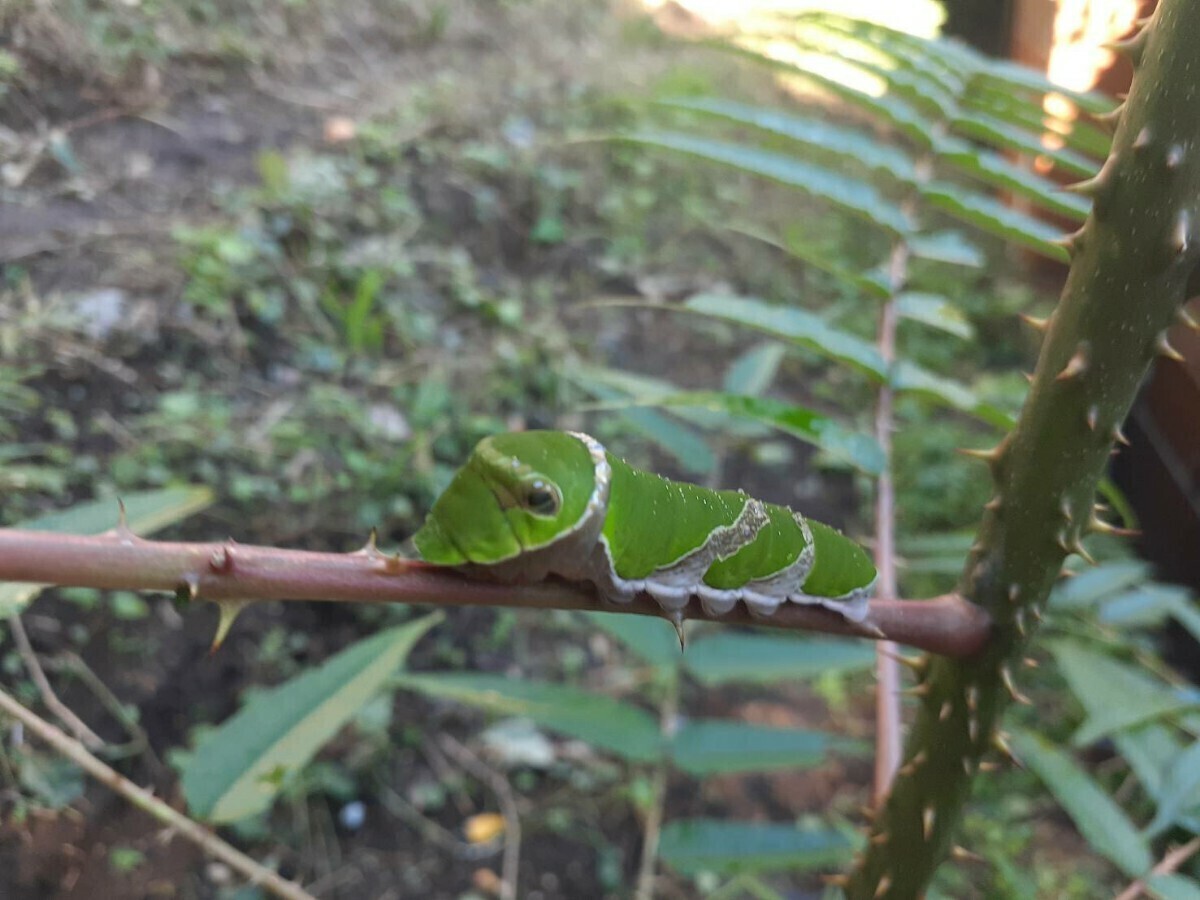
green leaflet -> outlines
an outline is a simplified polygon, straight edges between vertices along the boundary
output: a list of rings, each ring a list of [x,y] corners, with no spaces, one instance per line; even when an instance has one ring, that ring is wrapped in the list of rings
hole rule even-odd
[[[673,621],[682,621],[682,609],[696,596],[709,615],[723,615],[742,600],[753,613],[770,616],[783,602],[821,605],[861,622],[877,574],[865,550],[836,531],[779,505],[763,503],[736,491],[715,491],[638,470],[611,454],[592,437],[576,433],[537,431],[493,436],[482,441],[433,506],[414,542],[423,559],[484,577],[509,581],[537,581],[550,575],[592,583],[606,600],[628,602],[643,591],[655,599]]]

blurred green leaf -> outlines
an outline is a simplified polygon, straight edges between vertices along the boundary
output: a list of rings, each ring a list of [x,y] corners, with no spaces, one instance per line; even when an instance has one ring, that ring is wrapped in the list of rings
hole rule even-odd
[[[905,360],[899,360],[893,368],[892,385],[896,391],[914,394],[971,415],[983,421],[1001,428],[1011,428],[1015,422],[1015,416],[978,397],[968,386],[952,379],[937,375]]]
[[[993,83],[976,79],[963,99],[966,105],[993,118],[1034,134],[1049,133],[1064,141],[1066,146],[1101,161],[1106,158],[1111,147],[1111,136],[1080,116],[1068,122],[1046,113],[1043,99],[1039,96],[1001,89]]]
[[[837,79],[776,58],[756,49],[734,44],[727,40],[707,45],[755,62],[768,68],[805,81],[862,111],[872,118],[886,122],[921,147],[927,148],[933,145],[934,125],[926,115],[895,95],[888,93],[878,96],[864,92]]]
[[[803,830],[793,826],[708,819],[690,819],[670,822],[662,829],[658,854],[667,865],[684,875],[712,872],[723,874],[776,871],[805,871],[839,864],[847,860],[854,847],[848,839],[834,830]]]
[[[910,247],[914,256],[931,261],[971,268],[980,268],[986,261],[983,252],[956,229],[915,235],[910,240]]]
[[[874,135],[782,110],[756,106],[714,97],[666,99],[658,103],[669,108],[707,114],[740,124],[747,125],[793,141],[811,150],[850,159],[868,169],[885,174],[903,183],[912,184],[916,177],[915,166],[908,154],[896,147],[880,141]]]
[[[804,407],[770,398],[738,396],[716,392],[695,391],[650,398],[638,398],[630,401],[665,407],[691,407],[721,411],[767,424],[803,440],[870,475],[880,475],[884,462],[883,453],[875,439],[868,434],[852,431],[825,416]]]
[[[1086,219],[1091,207],[1091,202],[1078,195],[1064,192],[1060,185],[1039,176],[999,155],[956,139],[948,139],[939,149],[939,157],[963,173],[992,186],[1006,190],[1036,202],[1042,209],[1082,223]]]
[[[673,627],[664,620],[652,617],[602,612],[583,612],[582,616],[593,626],[607,633],[644,661],[658,667],[672,667],[679,664],[682,654],[678,637]]]
[[[1049,599],[1050,606],[1055,609],[1080,609],[1092,606],[1109,597],[1147,579],[1151,571],[1146,563],[1135,560],[1124,560],[1104,564],[1085,570],[1074,576],[1060,581],[1055,587]]]
[[[1045,157],[1053,161],[1058,171],[1082,178],[1093,176],[1099,167],[1098,161],[1068,149],[1047,147],[1040,135],[1032,134],[985,114],[974,112],[963,112],[953,121],[952,126],[955,132],[973,140],[984,142],[998,148],[1028,155],[1032,157]]]
[[[192,816],[216,823],[237,821],[267,809],[288,777],[303,767],[365,704],[386,685],[418,639],[444,618],[439,612],[357,642],[320,665],[276,687],[254,695],[235,715],[207,734],[190,755],[181,773],[181,784]]]
[[[700,719],[687,721],[672,738],[671,753],[676,766],[690,774],[700,777],[717,773],[747,772],[810,767],[820,764],[830,752],[843,751],[855,746],[852,742],[818,731],[768,727],[732,720]]]
[[[922,195],[929,203],[956,218],[997,237],[1022,245],[1056,261],[1065,262],[1068,257],[1064,248],[1054,243],[1063,236],[1058,228],[1015,210],[989,197],[943,182],[932,182],[922,186]]]
[[[1023,89],[1038,95],[1055,94],[1066,97],[1085,111],[1095,114],[1111,112],[1117,104],[1113,99],[1100,93],[1074,91],[1051,81],[1044,74],[1026,66],[1001,59],[987,58],[986,67],[974,77],[995,84],[1002,90],[1013,88]]]
[[[867,296],[886,298],[892,294],[886,278],[881,272],[859,272],[846,267],[844,257],[836,247],[822,246],[807,238],[799,227],[787,228],[783,236],[778,236],[757,225],[734,223],[722,227],[773,247],[833,277]]]
[[[964,314],[946,297],[935,294],[909,291],[899,294],[895,299],[896,309],[899,316],[905,319],[920,323],[958,337],[969,340],[974,337],[974,329]]]
[[[879,381],[886,377],[886,364],[874,344],[835,328],[816,315],[799,309],[771,304],[756,298],[721,294],[698,294],[688,299],[679,309],[689,312],[732,322],[789,341],[826,357],[848,363]]]
[[[1145,830],[1148,837],[1156,837],[1177,823],[1181,814],[1188,811],[1195,811],[1200,804],[1200,739],[1176,755],[1165,770],[1158,793],[1158,807],[1154,817]]]
[[[867,222],[896,234],[906,234],[912,227],[904,213],[870,184],[826,169],[801,159],[774,152],[682,133],[645,131],[622,134],[622,138],[629,141],[675,151],[725,165],[796,188],[858,216]]]
[[[642,709],[593,692],[561,685],[516,679],[501,675],[464,673],[429,675],[403,675],[398,680],[400,686],[434,697],[449,699],[499,714],[524,716],[545,728],[562,733],[634,762],[649,762],[662,758],[663,741],[656,721]]]
[[[701,637],[689,644],[683,663],[686,670],[701,683],[711,686],[734,682],[749,683],[763,683],[814,678],[832,672],[853,672],[869,668],[874,663],[875,651],[868,643],[831,639],[802,639],[754,634],[724,632]]]
[[[1135,878],[1145,874],[1154,863],[1146,842],[1116,803],[1067,755],[1037,734],[1014,730],[1011,740],[1014,751],[1027,767],[1038,776],[1095,850],[1111,861],[1129,877]]]
[[[1146,670],[1123,663],[1105,654],[1093,651],[1074,641],[1060,640],[1047,644],[1064,676],[1088,713],[1088,717],[1074,735],[1072,741],[1077,746],[1083,746],[1109,734],[1160,718],[1200,708],[1200,695],[1196,692],[1181,692],[1147,674]]]
[[[768,390],[774,381],[786,352],[785,348],[781,343],[774,341],[765,341],[744,351],[737,356],[726,372],[723,382],[724,392],[731,394],[759,396]]]
[[[206,487],[184,487],[135,493],[125,496],[124,503],[128,525],[135,534],[150,534],[199,511],[211,504],[213,495]],[[17,529],[88,535],[100,534],[116,527],[120,508],[114,498],[85,503],[13,525]],[[17,583],[0,583],[0,619],[21,612],[47,585]]]
[[[1146,886],[1151,896],[1158,900],[1200,900],[1200,883],[1191,878],[1175,873],[1150,875],[1146,880]]]
[[[703,475],[715,470],[717,463],[716,455],[705,439],[682,422],[651,409],[638,407],[624,390],[616,390],[600,379],[599,370],[588,367],[584,372],[581,366],[574,380],[590,394],[605,403],[605,407],[615,409],[634,429],[674,458],[683,470],[694,475]]]

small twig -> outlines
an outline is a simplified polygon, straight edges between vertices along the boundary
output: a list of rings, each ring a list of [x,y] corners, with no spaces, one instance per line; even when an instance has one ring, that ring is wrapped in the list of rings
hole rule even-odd
[[[83,684],[125,730],[130,739],[126,746],[136,753],[145,753],[159,773],[163,771],[163,764],[150,744],[149,737],[121,700],[114,694],[97,674],[75,652],[63,651],[55,657],[47,660],[47,666],[54,672],[68,672],[80,680]]]
[[[643,840],[641,860],[634,894],[635,900],[652,900],[656,896],[655,889],[657,854],[664,809],[666,790],[670,767],[667,755],[663,754],[658,761],[654,771],[650,804],[643,827]],[[677,726],[680,680],[677,670],[667,686],[667,692],[660,706],[660,731],[665,739],[669,739]]]
[[[167,591],[215,601],[296,600],[589,610],[663,617],[662,608],[645,594],[626,604],[604,603],[590,586],[553,581],[528,585],[504,585],[469,579],[445,568],[391,557],[370,549],[348,554],[323,553],[227,543],[183,543],[148,541],[119,532],[88,536],[0,528],[0,580],[113,589]],[[871,600],[866,621],[858,624],[824,608],[786,603],[770,616],[760,619],[741,606],[722,616],[708,616],[694,600],[682,611],[687,619],[884,639],[959,658],[974,656],[991,637],[991,617],[986,611],[952,594],[924,601],[901,601],[887,597]]]
[[[1200,835],[1187,843],[1167,853],[1159,863],[1152,869],[1147,878],[1174,872],[1195,853],[1200,850]],[[1137,879],[1128,886],[1115,900],[1136,900],[1143,892],[1147,886],[1147,879]]]
[[[84,745],[23,706],[0,688],[0,711],[15,719],[31,732],[106,786],[180,835],[243,875],[252,884],[259,885],[282,900],[317,900],[311,894],[245,855],[199,824],[171,807],[148,791],[136,785],[94,756]]]
[[[889,376],[879,387],[874,425],[875,437],[884,454],[884,467],[876,482],[875,523],[875,560],[878,577],[877,589],[885,596],[898,596],[895,539],[895,488],[893,478],[894,391]],[[898,648],[891,641],[883,641],[876,648],[876,741],[874,793],[876,803],[882,802],[889,792],[893,776],[900,764],[903,752],[899,665],[896,658]],[[896,357],[896,344],[899,316],[896,299],[907,283],[910,249],[907,240],[901,237],[892,247],[888,265],[889,294],[880,309],[877,339],[879,352],[890,373]],[[903,206],[905,215],[912,218],[916,205],[910,198]]]
[[[90,749],[98,749],[104,746],[105,742],[67,706],[60,700],[50,684],[30,641],[19,614],[15,613],[8,617],[9,627],[19,654],[38,690],[44,704],[66,727],[77,739]]]
[[[518,803],[507,778],[488,766],[467,748],[449,735],[444,733],[439,740],[441,748],[460,765],[489,786],[495,795],[505,822],[505,841],[499,890],[500,900],[516,900],[519,868],[521,835]]]

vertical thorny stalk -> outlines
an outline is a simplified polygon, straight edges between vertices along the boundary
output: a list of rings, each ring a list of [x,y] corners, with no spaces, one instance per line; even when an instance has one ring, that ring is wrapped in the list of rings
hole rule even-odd
[[[1007,743],[997,728],[1000,715],[1016,694],[1012,673],[1024,655],[1066,554],[1085,554],[1082,536],[1110,528],[1093,511],[1095,487],[1143,376],[1156,355],[1173,355],[1165,331],[1181,318],[1188,279],[1198,259],[1196,224],[1200,211],[1200,75],[1195,49],[1200,42],[1200,4],[1190,0],[1162,0],[1152,20],[1124,48],[1136,67],[1130,95],[1119,113],[1111,155],[1097,177],[1075,188],[1093,199],[1093,211],[1083,227],[1064,241],[1073,262],[1059,305],[1047,324],[1045,342],[1018,426],[996,449],[980,454],[989,464],[995,489],[962,578],[962,593],[992,615],[994,626],[991,644],[973,659],[926,658],[918,668],[920,704],[890,796],[874,816],[864,857],[846,883],[850,899],[919,897],[949,849],[981,757],[993,750],[1007,756]]]

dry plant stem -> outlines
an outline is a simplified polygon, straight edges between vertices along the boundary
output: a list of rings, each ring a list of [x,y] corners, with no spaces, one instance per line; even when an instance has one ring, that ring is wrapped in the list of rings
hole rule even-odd
[[[642,855],[634,894],[635,900],[652,900],[656,896],[655,887],[657,855],[663,817],[669,767],[668,761],[665,755],[659,759],[654,769],[651,801],[643,827]],[[660,706],[660,731],[665,740],[669,740],[675,729],[679,706],[680,677],[677,670],[666,687],[666,694]]]
[[[432,604],[442,606],[486,606],[596,610],[662,617],[662,610],[651,598],[643,596],[628,604],[605,603],[588,586],[555,582],[514,586],[472,581],[445,569],[387,556],[369,547],[355,553],[335,554],[226,543],[180,543],[143,540],[120,531],[90,537],[0,528],[0,580],[112,589],[180,592],[219,603],[259,600],[318,600],[340,602]],[[756,618],[740,607],[721,617],[708,617],[695,601],[684,610],[685,618],[890,640],[955,658],[971,657],[985,646],[991,634],[991,616],[955,594],[924,601],[872,600],[868,620],[860,625],[819,607],[785,604],[769,618]]]
[[[12,614],[7,621],[18,651],[46,706],[66,727],[78,740],[91,749],[97,749],[104,746],[104,741],[58,698],[49,681],[31,644],[19,614]]]
[[[875,563],[878,574],[877,591],[883,596],[898,596],[895,557],[895,496],[892,472],[892,445],[894,392],[888,380],[879,387],[875,420],[875,437],[884,454],[884,467],[876,483],[875,528]],[[902,727],[900,711],[900,673],[896,646],[891,641],[882,641],[876,648],[876,735],[874,789],[876,804],[886,796],[902,755]],[[894,300],[906,281],[909,251],[907,243],[901,239],[893,247],[888,269],[891,293],[881,308],[877,342],[880,354],[889,370],[894,361],[898,314]]]
[[[516,900],[517,894],[521,841],[520,818],[517,801],[510,784],[504,776],[487,766],[474,754],[463,745],[448,735],[442,735],[439,742],[445,752],[477,778],[485,782],[497,797],[497,801],[505,821],[505,841],[499,890],[500,900]]]
[[[1164,857],[1150,872],[1150,876],[1169,874],[1175,872],[1193,855],[1200,850],[1200,835],[1169,852]],[[1137,900],[1142,894],[1147,886],[1145,879],[1138,879],[1133,882],[1114,899],[1117,900]]]
[[[136,785],[95,757],[78,741],[24,707],[4,691],[0,689],[0,713],[20,721],[25,728],[76,764],[90,775],[133,804],[244,876],[250,883],[258,885],[283,900],[317,900],[302,888],[261,865],[147,791]]]

